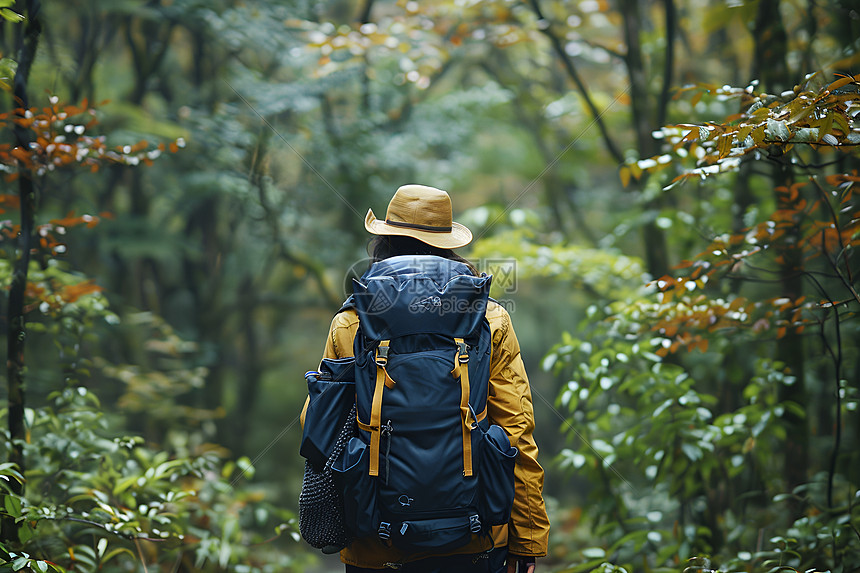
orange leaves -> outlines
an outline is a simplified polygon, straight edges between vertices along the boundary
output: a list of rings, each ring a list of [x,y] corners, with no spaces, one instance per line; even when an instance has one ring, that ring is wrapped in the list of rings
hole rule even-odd
[[[856,84],[860,85],[860,74],[854,76],[844,76],[828,85],[825,89],[829,92],[833,92],[838,90],[850,84]]]
[[[691,277],[674,278],[666,275],[651,283],[656,285],[660,291],[659,302],[667,303],[671,301],[673,297],[678,296],[680,297],[688,292],[692,292],[697,289],[702,289],[707,282],[707,277],[703,277],[696,280]]]
[[[153,150],[145,140],[134,144],[110,148],[106,145],[104,137],[89,134],[97,122],[95,110],[90,108],[86,99],[79,105],[59,105],[57,96],[50,96],[51,106],[42,108],[18,109],[15,114],[0,114],[0,128],[24,127],[32,132],[28,148],[0,144],[0,165],[5,166],[6,180],[10,181],[18,178],[18,170],[25,169],[43,175],[51,171],[78,165],[97,171],[103,164],[148,165],[165,151],[163,144]],[[184,145],[184,141],[180,139],[170,144],[170,151],[175,152]]]
[[[18,195],[5,193],[0,195],[0,213],[4,213],[7,208],[16,209],[20,207],[20,199]]]
[[[732,134],[723,133],[717,137],[717,150],[718,158],[721,159],[727,157],[731,152],[733,147],[733,143],[734,139]]]
[[[812,145],[819,149],[843,149],[850,152],[860,141],[860,129],[856,126],[857,99],[854,87],[860,84],[860,75],[842,77],[815,92],[801,86],[779,95],[757,94],[748,89],[702,84],[684,87],[675,95],[676,99],[689,92],[693,93],[690,102],[693,107],[704,98],[738,98],[740,105],[745,111],[725,119],[722,123],[680,124],[664,127],[654,132],[654,137],[665,141],[665,151],[673,154],[673,164],[680,169],[672,184],[694,177],[704,178],[724,172],[737,170],[742,157],[771,148],[778,148],[777,153],[787,152],[796,144]],[[657,156],[636,162],[644,172],[653,172],[665,166],[654,162]],[[629,184],[630,178],[640,178],[634,171],[622,169],[620,174],[623,185]]]
[[[622,183],[622,186],[626,188],[630,182],[632,173],[628,166],[622,166],[619,171],[619,175]]]
[[[655,351],[657,355],[664,358],[670,354],[677,352],[680,348],[684,347],[689,351],[697,350],[701,352],[707,352],[709,345],[709,340],[701,335],[684,332],[681,336],[677,337],[669,346],[662,346]]]
[[[60,288],[56,293],[64,302],[69,303],[77,301],[80,298],[90,294],[102,292],[104,289],[95,283],[93,279],[89,279],[80,283],[72,285],[67,285]]]
[[[35,229],[35,241],[32,253],[39,258],[52,257],[62,254],[66,251],[66,245],[59,237],[66,234],[67,229],[83,225],[87,228],[92,228],[106,218],[112,218],[112,214],[104,212],[97,215],[84,214],[76,217],[71,211],[65,217],[51,220],[49,223],[37,225]],[[0,244],[6,240],[17,240],[21,230],[19,225],[7,221],[0,223]],[[9,195],[0,195],[0,206],[4,203],[4,199],[17,207],[18,203],[17,196]]]
[[[73,212],[69,212],[64,218],[58,219],[54,219],[50,221],[51,225],[58,227],[72,227],[84,224],[87,228],[91,228],[97,225],[99,221],[99,217],[86,214],[81,216],[76,217]]]
[[[639,181],[644,171],[653,172],[668,167],[671,163],[671,156],[666,154],[653,158],[631,162],[620,167],[619,175],[625,188],[629,184],[631,177]]]
[[[846,302],[860,302],[853,288],[851,247],[860,243],[860,214],[853,187],[860,179],[856,172],[812,178],[774,189],[774,209],[766,219],[748,228],[715,237],[704,251],[691,260],[682,261],[674,270],[677,274],[664,276],[652,283],[658,290],[648,325],[662,339],[657,354],[664,357],[683,348],[703,350],[708,348],[706,341],[725,337],[726,332],[745,332],[751,337],[775,339],[802,335],[810,325],[818,325],[824,319],[820,312]],[[841,295],[830,288],[826,293],[816,290],[817,295],[828,297],[824,302],[811,301],[796,288],[784,289],[783,284],[796,278],[810,277],[810,283],[820,290],[824,276],[834,280],[832,284],[845,286]],[[742,282],[754,292],[765,293],[771,288],[796,294],[753,300],[738,296],[725,300],[715,297],[710,288],[715,285],[717,293],[724,293],[727,280],[733,281],[732,292]]]
[[[825,153],[857,153],[860,137],[857,92],[860,76],[842,77],[816,90],[803,86],[776,96],[713,86],[696,86],[683,91],[693,92],[692,105],[711,97],[739,97],[743,111],[720,123],[686,124],[664,127],[652,135],[663,142],[663,155],[626,163],[618,173],[624,185],[668,166],[659,159],[668,155],[668,165],[676,170],[667,190],[690,178],[705,178],[739,168],[740,162],[769,160],[791,167],[784,172],[793,177],[806,172],[810,176],[773,189],[769,195],[762,186],[756,190],[756,205],[745,212],[746,227],[715,235],[705,249],[653,283],[657,290],[654,303],[647,306],[643,323],[655,336],[656,355],[667,356],[682,349],[708,351],[708,341],[723,342],[728,334],[743,334],[751,339],[775,340],[803,335],[809,325],[822,325],[831,310],[845,317],[856,317],[857,256],[852,250],[860,246],[860,203],[854,191],[860,181],[858,172],[831,173],[842,164],[839,158],[821,158]],[[813,292],[822,303],[805,298],[803,292]]]
[[[65,306],[76,302],[86,296],[103,292],[103,287],[99,286],[91,279],[72,284],[64,284],[55,278],[37,282],[28,282],[25,289],[26,304],[24,311],[28,313],[38,310],[45,314],[57,312]]]
[[[674,298],[665,298],[656,308],[652,318],[651,331],[661,337],[662,343],[656,351],[657,355],[664,357],[685,348],[689,351],[697,350],[705,353],[708,349],[710,340],[718,335],[725,337],[728,332],[747,331],[755,335],[772,337],[779,339],[790,333],[801,334],[809,323],[814,322],[813,318],[805,316],[805,312],[810,310],[817,305],[806,302],[806,297],[797,298],[777,297],[761,301],[753,301],[739,295],[729,301],[719,298],[711,298],[703,294],[687,296],[676,293]],[[662,294],[673,291],[665,277],[656,282]],[[670,281],[676,286],[684,279],[674,279]]]
[[[651,329],[662,337],[664,342],[656,352],[659,356],[665,356],[685,346],[689,351],[697,349],[705,353],[709,346],[707,334],[732,325],[728,317],[740,318],[743,314],[743,310],[738,302],[744,299],[738,299],[730,304],[720,301],[712,301],[703,293],[690,294],[703,287],[706,282],[705,277],[694,282],[687,277],[676,278],[667,275],[652,283],[659,289],[657,313]]]
[[[694,266],[701,272],[705,272],[703,261],[710,263],[705,273],[712,276],[722,267],[729,266],[731,273],[737,273],[742,267],[741,263],[750,257],[761,255],[766,251],[774,254],[766,260],[779,267],[792,266],[797,268],[799,261],[819,256],[824,253],[839,259],[839,253],[860,233],[860,220],[855,216],[856,210],[851,201],[853,194],[849,186],[840,191],[832,188],[829,192],[813,192],[812,179],[776,188],[776,208],[767,219],[740,231],[715,238],[708,247],[696,257],[697,263],[687,262],[676,268],[681,269]],[[839,184],[856,177],[848,175],[827,177],[829,183]],[[796,252],[797,256],[786,258],[786,252]]]
[[[855,219],[838,230],[834,224],[820,221],[815,222],[805,237],[804,244],[804,250],[808,252],[813,256],[817,256],[823,253],[829,253],[841,251],[845,246],[850,244],[855,235],[860,229],[860,219]]]
[[[860,183],[860,175],[859,177],[856,172],[852,174],[845,174],[841,173],[828,175],[825,179],[828,184],[833,187],[837,187],[845,183],[853,182],[854,183]],[[850,193],[850,187],[849,190]]]

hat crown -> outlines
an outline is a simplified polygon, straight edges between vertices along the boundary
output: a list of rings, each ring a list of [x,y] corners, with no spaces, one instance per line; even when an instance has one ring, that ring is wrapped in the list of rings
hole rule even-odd
[[[411,184],[402,186],[397,190],[389,203],[385,220],[378,220],[369,208],[365,220],[365,229],[371,233],[378,235],[390,235],[411,237],[437,248],[452,249],[467,245],[472,239],[472,235],[468,228],[453,220],[452,205],[451,199],[446,191],[428,186]]]
[[[447,192],[436,188],[420,185],[406,185],[399,188],[389,203],[386,215],[386,223],[395,225],[399,224],[408,225],[413,228],[440,231],[451,231],[453,219],[451,199]]]

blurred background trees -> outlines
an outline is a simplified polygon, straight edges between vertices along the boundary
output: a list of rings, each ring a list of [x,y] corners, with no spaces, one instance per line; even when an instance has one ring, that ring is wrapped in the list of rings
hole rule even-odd
[[[851,2],[506,1],[342,2],[227,0],[2,1],[0,79],[3,123],[2,272],[6,341],[26,340],[20,371],[24,399],[16,403],[12,371],[7,372],[4,457],[19,465],[0,465],[5,511],[1,557],[14,569],[51,567],[266,571],[326,567],[294,537],[300,474],[297,419],[305,394],[302,373],[316,366],[331,315],[345,296],[349,273],[363,271],[367,239],[362,222],[368,206],[379,214],[398,185],[416,181],[450,190],[458,219],[473,228],[477,241],[464,253],[497,277],[494,295],[511,307],[532,383],[554,527],[548,570],[591,570],[606,562],[631,570],[816,568],[850,572],[860,560],[857,509],[858,370],[857,281],[858,82],[860,15]],[[50,137],[17,140],[26,124],[15,82],[26,88],[32,116],[49,112]],[[13,322],[15,264],[30,252],[21,333]],[[55,164],[52,153],[71,143],[78,149],[103,147],[116,160],[88,163],[95,149]],[[32,180],[33,226],[27,233],[20,181]],[[37,143],[44,169],[24,158],[31,142]]]

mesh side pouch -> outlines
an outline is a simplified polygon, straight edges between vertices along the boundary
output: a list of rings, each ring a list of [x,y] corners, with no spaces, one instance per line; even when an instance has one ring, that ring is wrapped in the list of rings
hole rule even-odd
[[[346,547],[350,541],[344,522],[344,501],[340,488],[336,486],[332,476],[332,466],[341,456],[347,443],[356,434],[355,415],[355,406],[353,406],[334,443],[331,455],[321,470],[306,459],[301,492],[299,498],[299,528],[302,538],[314,548],[321,549],[323,553],[334,553]]]

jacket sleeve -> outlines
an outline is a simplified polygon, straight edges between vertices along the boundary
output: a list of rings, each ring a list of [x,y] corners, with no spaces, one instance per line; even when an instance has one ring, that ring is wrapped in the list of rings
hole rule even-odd
[[[519,449],[515,470],[515,496],[508,531],[508,548],[511,553],[522,556],[542,556],[547,555],[549,523],[542,494],[544,472],[537,460],[538,448],[533,437],[534,415],[530,386],[520,352],[519,344],[508,314],[501,306],[494,306],[488,313],[493,333],[493,352],[490,375],[490,394],[488,404],[488,415],[497,424],[504,428],[510,438],[511,444]]]
[[[323,358],[343,358],[353,356],[354,352],[353,347],[353,342],[358,326],[358,317],[354,310],[346,310],[335,315],[332,321],[328,337],[326,343]]]

